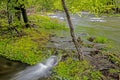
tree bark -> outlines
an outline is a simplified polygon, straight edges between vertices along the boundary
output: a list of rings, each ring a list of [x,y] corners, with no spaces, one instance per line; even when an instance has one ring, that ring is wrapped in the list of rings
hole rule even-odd
[[[30,27],[29,22],[28,24],[29,21],[28,20],[27,13],[25,8],[21,8],[23,18],[26,28]]]
[[[30,27],[29,23],[27,22],[29,22],[27,14],[25,7],[25,5],[23,4],[19,4],[19,6],[17,6],[13,5],[14,9],[18,11],[16,12],[15,13],[15,14],[19,21],[20,21],[21,17],[21,12],[23,17],[23,18],[26,28]],[[12,23],[12,16],[11,18],[10,13],[8,9],[8,22],[9,24]],[[12,6],[11,2],[13,1],[9,0],[8,1],[7,8],[9,8],[8,4],[11,4]],[[18,3],[18,0],[16,0],[16,3]],[[24,1],[25,0],[23,0],[23,1]]]
[[[77,41],[76,37],[75,37],[73,25],[71,19],[67,8],[65,2],[65,0],[61,0],[63,8],[66,14],[67,20],[69,25],[71,37],[72,37],[72,40],[76,48],[78,55],[79,60],[83,60],[84,57],[83,52]]]

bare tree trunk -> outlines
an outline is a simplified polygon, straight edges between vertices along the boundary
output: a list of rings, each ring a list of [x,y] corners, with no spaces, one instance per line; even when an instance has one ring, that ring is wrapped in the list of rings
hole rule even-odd
[[[27,13],[25,8],[21,8],[23,18],[26,28],[29,28],[30,26],[28,22],[29,22],[28,19]]]
[[[79,60],[83,60],[84,56],[83,57],[83,52],[77,41],[76,37],[75,37],[73,25],[71,19],[67,8],[65,2],[65,0],[61,0],[63,8],[66,14],[67,20],[69,25],[71,37],[72,37],[72,40],[76,48],[78,55]]]
[[[13,30],[15,30],[15,32],[19,35],[17,36],[21,36],[21,33],[17,30],[15,26],[11,26],[11,25],[13,22],[13,16],[11,12],[10,13],[10,9],[9,6],[10,8],[9,4],[11,4],[11,0],[8,0],[7,5],[7,15],[8,21],[9,27],[8,25],[8,30],[12,33]],[[19,11],[19,15],[17,15],[17,18],[20,14],[21,15]],[[19,19],[20,21],[20,16]],[[18,13],[17,12],[17,14],[18,14]]]

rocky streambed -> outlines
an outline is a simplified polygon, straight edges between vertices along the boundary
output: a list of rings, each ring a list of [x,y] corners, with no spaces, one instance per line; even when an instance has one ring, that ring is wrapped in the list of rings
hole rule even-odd
[[[100,70],[104,76],[104,80],[108,80],[112,79],[115,80],[119,80],[120,78],[120,65],[117,65],[110,60],[110,56],[105,52],[104,51],[105,48],[107,48],[107,45],[105,44],[99,43],[95,43],[88,40],[86,40],[84,39],[81,44],[84,56],[85,56],[85,59],[89,61],[92,66],[93,66],[95,70]],[[65,58],[69,57],[72,53],[76,53],[76,50],[71,38],[69,37],[59,37],[53,36],[49,41],[46,47],[47,48],[51,49],[50,48],[54,49],[56,54],[59,54],[62,49],[63,53],[62,59],[65,60]],[[117,70],[114,72],[110,72],[110,70]],[[76,54],[75,54],[76,56],[78,55]]]

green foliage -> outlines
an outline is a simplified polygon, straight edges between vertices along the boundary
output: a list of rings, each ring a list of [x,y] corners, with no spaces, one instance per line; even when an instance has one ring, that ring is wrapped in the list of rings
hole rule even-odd
[[[65,30],[66,28],[64,23],[60,22],[56,19],[53,19],[46,16],[42,16],[35,14],[34,15],[30,15],[29,18],[32,22],[33,20],[33,23],[37,26],[41,28],[47,29],[60,30]]]
[[[5,9],[6,5],[6,3],[5,2],[1,2],[0,0],[0,11],[4,9]]]
[[[118,2],[117,4],[115,0],[66,0],[67,4],[70,9],[70,11],[72,11],[74,13],[80,11],[89,11],[90,12],[98,15],[99,13],[108,12],[109,13],[110,12],[111,13],[112,12],[112,8],[116,8],[114,7],[117,6]]]
[[[106,53],[107,55],[109,60],[113,63],[119,66],[120,66],[120,57],[118,53],[112,53],[108,52]]]
[[[109,40],[105,37],[98,36],[96,37],[87,37],[87,40],[91,42],[98,43],[107,43],[108,41]]]
[[[116,8],[120,8],[120,1],[118,0],[65,0],[68,7],[71,12],[74,13],[81,11],[88,11],[97,15],[100,13],[113,13],[115,9]],[[50,11],[59,10],[63,10],[61,4],[61,0],[18,0],[16,3],[16,0],[11,0],[11,1],[9,5],[9,10],[11,10],[12,11],[15,6],[19,6],[23,4],[25,4],[23,5],[27,8],[34,8],[39,11]],[[1,7],[5,6],[5,3],[7,6],[7,0],[3,1],[0,1],[1,2],[0,5],[4,5],[2,6]]]
[[[95,37],[95,40],[94,38],[93,42],[98,43],[107,43],[108,41],[108,39],[104,37]]]
[[[31,37],[22,37],[18,39],[16,38],[11,38],[11,40],[1,40],[0,43],[0,47],[1,45],[0,50],[1,55],[6,57],[12,60],[19,60],[26,63],[30,64],[34,64],[38,61],[41,61],[39,60],[44,58],[41,58],[45,56],[42,56],[42,52],[38,50],[37,52],[37,43],[33,42],[30,38]]]
[[[0,29],[3,29],[1,30],[0,35],[0,55],[5,56],[5,57],[10,59],[13,60],[22,61],[20,62],[31,64],[31,65],[36,63],[44,59],[47,55],[51,55],[52,53],[52,52],[48,50],[49,53],[48,54],[44,51],[48,51],[45,49],[43,50],[39,47],[42,47],[43,44],[46,43],[49,38],[49,33],[44,32],[50,30],[66,30],[65,25],[65,24],[55,19],[52,19],[46,16],[42,16],[35,14],[29,16],[29,20],[31,20],[30,22],[34,28],[28,29],[22,29],[23,25],[22,21],[15,20],[17,19],[15,18],[14,20],[15,22],[11,24],[11,26],[16,27],[17,30],[23,31],[24,35],[20,37],[17,37],[10,34],[4,34],[5,30],[3,27],[4,27],[8,26],[7,21],[7,19],[1,19],[0,22]],[[101,80],[101,79],[102,73],[101,75],[100,71],[93,71],[92,68],[88,62],[86,61],[85,60],[80,62],[81,61],[74,60],[71,58],[69,58],[63,62],[61,61],[54,69],[55,74],[53,75],[53,79],[51,80]],[[110,10],[115,7],[116,4],[111,4],[111,0],[70,0],[66,0],[69,10],[73,13],[80,11],[89,11],[96,14]],[[10,13],[14,16],[16,15],[14,13],[17,11],[13,9],[15,8],[13,7],[17,7],[21,5],[21,4],[25,4],[26,9],[27,8],[31,8],[33,7],[38,8],[41,10],[62,10],[61,1],[62,0],[18,0],[17,4],[15,1],[17,0],[12,0],[10,4],[8,4]],[[105,38],[101,37],[96,37],[96,39],[92,42],[99,43],[105,43],[109,41]],[[116,64],[120,64],[118,63],[120,62],[118,58],[114,57],[114,55],[110,55],[109,58],[112,61],[116,62]],[[0,0],[0,11],[1,10],[5,9],[7,2],[1,1]],[[110,4],[106,4],[109,2],[110,1]],[[8,36],[6,36],[4,37],[3,34]],[[1,5],[5,5],[3,6],[1,6]],[[12,32],[13,34],[15,33],[13,32]]]
[[[92,71],[92,67],[90,65],[86,60],[82,61],[77,61],[73,60],[70,58],[67,59],[67,60],[63,62],[58,62],[60,63],[56,66],[58,67],[55,67],[54,72],[57,74],[52,77],[55,77],[51,80],[90,80],[88,79],[95,80],[100,80],[101,78],[101,73],[98,71]]]
[[[24,24],[22,23],[20,22],[22,21],[17,21],[11,24],[10,25],[15,27],[22,35],[21,37],[17,37],[16,34],[18,34],[17,32],[13,30],[14,31],[9,32],[8,28],[1,27],[0,30],[1,30],[0,33],[0,55],[4,56],[12,60],[15,60],[20,61],[24,63],[33,64],[42,60],[48,55],[46,55],[46,51],[45,49],[43,50],[39,47],[41,47],[48,41],[50,32],[47,31],[50,30],[63,30],[61,29],[65,30],[66,28],[65,29],[65,24],[59,24],[62,23],[57,21],[59,20],[48,18],[50,17],[44,16],[34,15],[30,15],[29,18],[32,21],[32,20],[34,21],[30,23],[32,24],[33,22],[34,26],[33,27],[35,28],[22,28]],[[5,22],[5,20],[1,22],[2,27],[4,23],[7,26]]]
[[[120,8],[120,6],[117,4],[120,4],[120,2],[116,0],[65,0],[68,7],[71,12],[74,13],[81,11],[88,11],[97,15],[100,13],[113,13],[113,8],[117,8],[116,7]],[[34,0],[34,4],[35,2],[34,6],[35,4],[39,4],[39,8],[38,6],[39,9],[44,11],[45,9],[45,11],[48,10],[46,11],[53,10],[63,10],[61,4],[61,0],[43,0],[37,1],[39,0]]]
[[[53,10],[53,4],[55,0],[39,0],[41,1],[35,0],[37,3],[37,4],[41,4],[39,6],[41,7],[38,7],[42,10]]]
[[[94,72],[90,72],[90,79],[95,80],[101,80],[101,76],[102,78],[100,71],[92,71]]]
[[[112,73],[120,73],[120,70],[114,69],[110,69],[109,72]]]
[[[8,25],[6,19],[0,19],[0,26],[3,27],[7,27]]]

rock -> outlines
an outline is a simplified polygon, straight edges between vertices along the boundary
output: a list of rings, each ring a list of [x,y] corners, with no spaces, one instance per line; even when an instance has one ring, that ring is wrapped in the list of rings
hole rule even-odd
[[[114,67],[114,65],[110,63],[107,59],[104,59],[104,58],[100,56],[101,57],[95,57],[88,55],[85,56],[85,57],[94,67],[94,69],[100,70],[109,69]]]
[[[86,33],[81,33],[77,35],[81,37],[82,36],[88,36],[88,34]]]
[[[89,55],[93,53],[90,52],[83,52],[84,55]]]
[[[96,44],[92,47],[98,50],[100,50],[106,47],[106,45],[104,44]]]
[[[85,52],[92,52],[97,51],[95,50],[97,49],[93,48],[82,47],[82,50]]]
[[[59,37],[61,38],[57,37],[52,37],[50,41],[51,42],[56,42],[60,43],[65,42],[72,42],[71,38],[65,38],[61,37],[63,38]]]
[[[88,41],[92,42],[97,38],[95,37],[90,37],[89,36]]]

